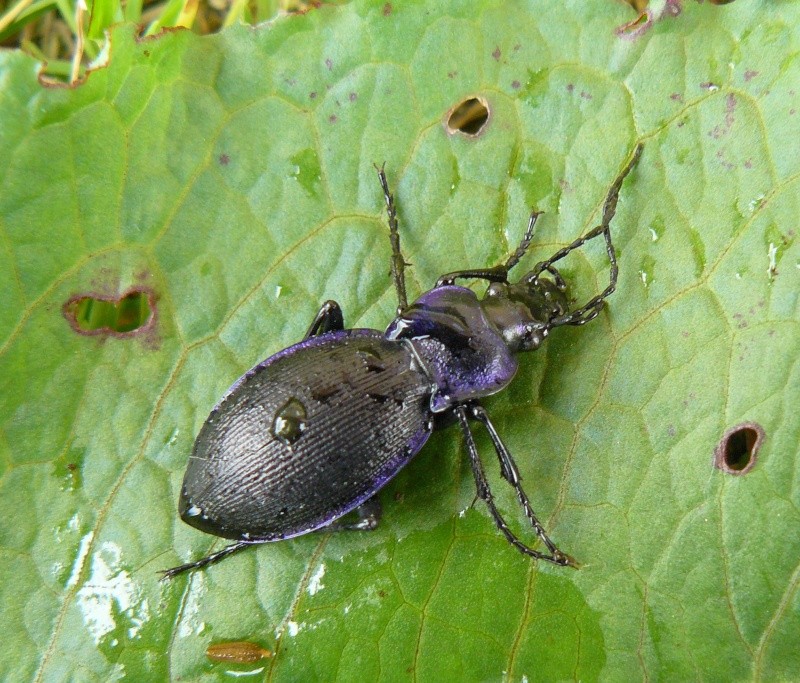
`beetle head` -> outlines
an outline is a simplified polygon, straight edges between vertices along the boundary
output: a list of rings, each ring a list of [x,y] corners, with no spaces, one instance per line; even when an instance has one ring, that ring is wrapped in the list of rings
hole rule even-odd
[[[557,319],[569,312],[568,299],[563,282],[555,282],[532,270],[517,283],[497,282],[490,285],[481,304],[486,316],[500,333],[509,349],[515,352],[537,349],[548,334],[550,329],[558,324]]]

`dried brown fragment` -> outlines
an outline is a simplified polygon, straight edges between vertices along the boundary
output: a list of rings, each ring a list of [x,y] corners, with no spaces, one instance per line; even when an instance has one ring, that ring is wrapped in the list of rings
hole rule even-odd
[[[210,644],[206,651],[207,657],[213,661],[217,661],[233,663],[255,663],[263,659],[272,657],[273,653],[256,643],[245,641],[232,641]]]

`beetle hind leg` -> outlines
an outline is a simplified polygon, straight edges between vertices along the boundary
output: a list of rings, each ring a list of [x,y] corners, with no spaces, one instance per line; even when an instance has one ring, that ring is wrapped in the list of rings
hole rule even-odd
[[[217,562],[234,553],[246,547],[258,544],[260,541],[254,541],[242,540],[227,546],[221,550],[195,561],[187,563],[165,570],[160,571],[162,581],[171,579],[184,572],[198,569]]]
[[[570,566],[575,568],[579,566],[576,560],[559,549],[547,535],[543,527],[536,516],[520,483],[520,476],[512,457],[500,439],[482,407],[476,404],[468,406],[458,406],[455,411],[465,439],[472,469],[476,483],[478,496],[486,503],[496,525],[510,543],[521,552],[535,559],[544,560],[560,566]],[[491,437],[499,458],[502,476],[512,485],[527,516],[537,534],[549,552],[543,552],[532,549],[517,538],[511,530],[497,508],[486,477],[468,421],[469,416],[485,425]]]

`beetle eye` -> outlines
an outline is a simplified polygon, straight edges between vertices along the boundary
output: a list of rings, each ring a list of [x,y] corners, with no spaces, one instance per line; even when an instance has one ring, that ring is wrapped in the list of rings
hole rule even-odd
[[[534,331],[532,326],[526,326],[523,333],[522,338],[523,345],[528,349],[534,340]]]

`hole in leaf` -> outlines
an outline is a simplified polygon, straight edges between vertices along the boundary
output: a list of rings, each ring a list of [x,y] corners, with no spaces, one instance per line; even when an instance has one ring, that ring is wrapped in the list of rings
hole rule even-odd
[[[68,300],[64,306],[64,315],[76,332],[89,335],[106,334],[117,336],[130,336],[151,322],[154,314],[154,303],[152,293],[146,290],[132,290],[118,298],[95,295],[78,295]]]
[[[446,125],[448,133],[452,134],[461,133],[473,137],[479,136],[489,119],[490,113],[487,101],[481,97],[470,97],[451,109],[448,115]]]
[[[765,438],[765,432],[758,423],[748,422],[733,427],[727,430],[718,444],[715,453],[714,463],[717,468],[729,474],[740,475],[748,473],[755,465],[758,452]]]

